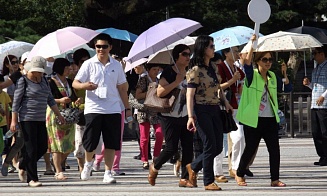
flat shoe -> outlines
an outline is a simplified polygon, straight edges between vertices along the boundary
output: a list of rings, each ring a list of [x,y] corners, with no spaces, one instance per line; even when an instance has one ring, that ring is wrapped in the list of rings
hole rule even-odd
[[[54,177],[56,180],[66,180],[67,178],[68,177],[64,176],[65,175],[61,172],[57,173],[56,173]]]
[[[206,186],[205,185],[205,190],[215,191],[219,191],[222,190],[217,184],[213,183],[210,184]]]
[[[187,164],[186,167],[187,170],[189,175],[189,180],[191,184],[195,187],[197,187],[197,173],[194,172],[191,167],[191,164]]]
[[[239,187],[240,186],[247,186],[247,182],[246,184],[245,179],[244,177],[240,177],[236,175],[235,174],[235,179]]]
[[[34,180],[31,181],[27,184],[31,187],[37,187],[42,186],[42,183],[38,181],[32,181]]]
[[[215,181],[219,183],[227,183],[228,181],[228,180],[225,176],[221,175],[219,176],[215,176]]]
[[[154,164],[152,163],[149,168],[149,170],[148,181],[150,185],[155,186],[155,181],[157,177],[158,173],[159,172],[155,172],[154,169]]]
[[[149,163],[147,162],[143,162],[143,167],[142,165],[143,169],[149,169]]]
[[[193,188],[194,186],[188,181],[190,180],[184,179],[180,179],[179,183],[179,187]]]
[[[271,184],[272,187],[286,187],[286,184],[278,180],[274,181],[272,181]]]
[[[249,177],[253,177],[255,175],[248,169],[245,170],[245,175],[247,175]]]

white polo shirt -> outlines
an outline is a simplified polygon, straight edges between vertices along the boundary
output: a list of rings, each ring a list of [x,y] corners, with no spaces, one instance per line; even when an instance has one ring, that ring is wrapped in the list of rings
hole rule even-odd
[[[121,100],[117,87],[117,85],[120,85],[126,82],[125,74],[120,63],[116,60],[109,56],[110,60],[106,65],[103,65],[98,59],[96,54],[95,56],[84,62],[76,75],[75,80],[78,80],[83,83],[86,82],[92,82],[98,85],[98,89],[92,91],[90,90],[86,90],[85,106],[84,113],[86,114],[90,113],[111,114],[118,113],[120,114],[123,109],[120,104]],[[106,87],[106,98],[100,98],[99,93],[99,87]]]

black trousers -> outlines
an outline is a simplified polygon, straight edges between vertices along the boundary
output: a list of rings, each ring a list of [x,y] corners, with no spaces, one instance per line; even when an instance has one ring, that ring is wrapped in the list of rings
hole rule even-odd
[[[280,153],[278,133],[278,126],[275,117],[259,117],[258,124],[257,128],[250,127],[244,124],[244,129],[245,141],[246,145],[240,161],[239,166],[237,172],[237,176],[244,177],[246,169],[255,153],[259,145],[261,139],[263,138],[266,144],[269,154],[270,171],[271,177],[271,181],[279,180],[280,158]]]
[[[312,134],[316,150],[317,153],[320,158],[320,162],[326,162],[327,164],[327,109],[312,109],[311,112],[311,116]]]
[[[196,125],[197,131],[202,141],[203,145],[203,152],[192,162],[191,167],[194,172],[199,172],[203,167],[203,177],[204,185],[206,186],[214,182],[214,175],[213,166],[214,158],[219,154],[220,154],[223,148],[223,131],[221,117],[221,112],[219,106],[195,105],[194,108],[197,120]]]
[[[45,154],[48,148],[48,138],[45,121],[23,121],[22,123],[21,121],[21,126],[24,137],[25,149],[25,151],[23,155],[23,160],[21,160],[19,167],[27,171],[27,183],[31,181],[31,180],[36,181],[38,181],[37,168],[37,163],[40,158]]]
[[[188,173],[186,169],[186,165],[192,162],[193,156],[193,132],[187,131],[187,124],[188,116],[179,118],[161,116],[161,123],[162,129],[165,133],[165,148],[161,152],[157,159],[155,160],[154,164],[154,168],[158,170],[178,151],[178,147],[179,141],[181,141],[182,153],[182,172],[181,179],[188,179]]]

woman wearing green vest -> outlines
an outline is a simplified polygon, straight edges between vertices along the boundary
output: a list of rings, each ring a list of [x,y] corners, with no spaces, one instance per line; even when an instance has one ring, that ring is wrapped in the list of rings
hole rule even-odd
[[[279,181],[280,155],[278,132],[278,123],[280,120],[277,112],[278,110],[277,91],[281,91],[284,82],[284,92],[291,91],[292,87],[286,75],[286,65],[282,64],[282,69],[283,79],[277,77],[273,72],[268,70],[271,68],[273,59],[271,52],[256,52],[254,58],[254,62],[258,68],[254,69],[252,65],[244,65],[246,76],[245,84],[243,90],[236,118],[244,125],[244,132],[246,145],[240,161],[238,169],[235,178],[239,186],[247,186],[244,177],[247,167],[260,143],[261,138],[263,138],[266,144],[269,153],[269,157],[271,178],[271,186],[276,187],[286,187],[285,183]]]

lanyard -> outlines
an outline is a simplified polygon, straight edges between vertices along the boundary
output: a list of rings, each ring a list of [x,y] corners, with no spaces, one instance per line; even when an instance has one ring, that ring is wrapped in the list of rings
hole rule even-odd
[[[233,77],[234,73],[231,69],[229,65],[225,59],[224,62],[226,65],[226,66],[228,69],[233,79]],[[238,91],[238,87],[237,89],[239,81],[237,79],[237,82],[232,85],[235,85],[236,86],[236,90]],[[234,64],[233,65],[236,72],[237,70],[237,69]]]
[[[66,86],[64,85],[60,78],[56,75],[55,76],[57,80],[64,89],[66,93],[67,97],[70,97],[70,87],[67,80]]]

